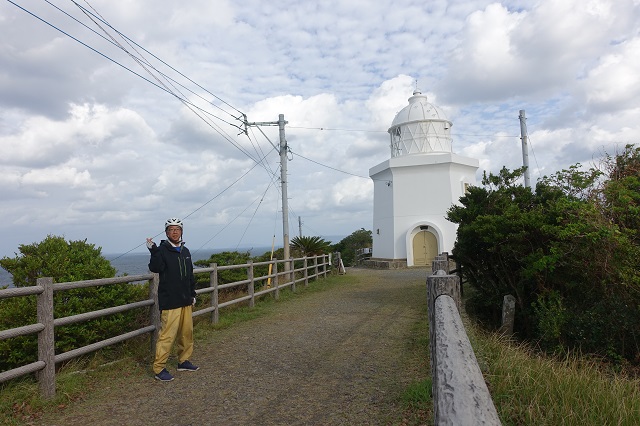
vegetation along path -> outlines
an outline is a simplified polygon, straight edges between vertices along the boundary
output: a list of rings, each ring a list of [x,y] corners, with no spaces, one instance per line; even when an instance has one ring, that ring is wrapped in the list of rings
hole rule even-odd
[[[148,370],[141,374],[116,374],[111,381],[89,393],[83,401],[74,402],[61,411],[41,418],[42,425],[248,425],[384,425],[415,424],[419,420],[404,418],[401,396],[414,383],[425,380],[428,374],[427,352],[423,345],[415,345],[415,339],[427,339],[425,269],[385,270],[349,269],[343,282],[325,291],[311,293],[273,305],[273,310],[257,319],[236,324],[197,341],[193,361],[201,367],[198,372],[175,372],[175,362],[169,368],[176,377],[173,382],[163,383],[154,380]],[[309,285],[323,285],[322,279]]]

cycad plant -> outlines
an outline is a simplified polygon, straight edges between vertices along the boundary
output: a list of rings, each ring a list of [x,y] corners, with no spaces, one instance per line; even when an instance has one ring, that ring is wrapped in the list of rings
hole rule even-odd
[[[317,255],[326,254],[329,250],[332,243],[328,242],[321,238],[316,236],[301,236],[299,237],[295,237],[290,241],[291,248],[297,251],[301,254],[305,256],[313,256]]]

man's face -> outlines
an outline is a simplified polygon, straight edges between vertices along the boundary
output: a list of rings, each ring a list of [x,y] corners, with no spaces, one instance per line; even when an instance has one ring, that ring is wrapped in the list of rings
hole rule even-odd
[[[182,231],[181,227],[172,225],[166,228],[166,234],[169,240],[174,244],[178,244],[181,240],[182,235]]]

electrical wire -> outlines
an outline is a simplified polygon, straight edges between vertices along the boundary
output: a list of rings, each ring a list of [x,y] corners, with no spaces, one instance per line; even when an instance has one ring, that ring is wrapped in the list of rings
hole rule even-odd
[[[247,210],[258,200],[257,198],[254,200],[241,211],[235,218],[230,221],[208,240],[195,251],[194,250],[194,254],[196,253],[215,238],[223,231],[233,223]]]
[[[361,178],[368,179],[369,179],[369,177],[365,177],[360,175],[345,171],[324,164],[306,157],[291,151],[290,151],[293,155],[297,156],[305,160],[309,161],[313,163],[332,170],[349,175]]]
[[[155,67],[139,52],[132,45],[129,38],[125,36],[108,23],[102,16],[98,17],[87,10],[73,0],[71,0],[90,20],[108,36],[112,43],[132,58],[137,63],[164,88],[178,99],[197,116],[222,136],[229,142],[248,157],[255,161],[255,158],[234,141],[233,141],[229,135],[216,125],[206,119],[193,109],[194,107],[203,112],[207,112],[206,111],[187,100],[185,95],[172,83],[173,79],[169,79],[165,74],[161,72]],[[112,29],[124,40],[128,43],[139,56],[134,55],[121,44],[104,28],[94,19],[94,17],[99,20]],[[244,129],[217,116],[210,114],[215,118],[228,124],[244,132]],[[149,68],[158,73],[166,82],[172,86],[174,90],[169,89]],[[219,106],[209,103],[232,116],[231,114],[223,110]],[[176,95],[175,90],[181,95]],[[95,12],[99,14],[92,6],[92,8]],[[201,100],[205,98],[200,96]],[[241,112],[233,107],[236,111]],[[165,64],[167,62],[161,61]],[[243,116],[245,114],[239,113]],[[230,105],[223,101],[225,104]],[[89,3],[85,0],[88,5]]]
[[[71,0],[87,17],[109,37],[111,41],[47,0],[46,2],[123,51],[150,75],[155,82],[143,76],[51,23],[12,1],[7,1],[77,42],[151,84],[170,94],[180,101],[203,121],[254,162],[254,166],[229,186],[214,197],[184,217],[185,219],[191,216],[228,190],[257,166],[261,165],[268,173],[270,177],[270,182],[253,214],[249,223],[253,220],[269,188],[273,185],[277,178],[265,160],[266,156],[262,150],[260,144],[254,145],[252,138],[248,138],[254,150],[258,154],[257,158],[233,141],[230,136],[216,125],[210,122],[196,111],[196,109],[220,121],[239,129],[246,134],[246,129],[223,119],[209,112],[187,100],[185,95],[176,87],[174,83],[195,95],[206,101],[212,106],[238,120],[245,117],[243,113],[217,96],[210,92],[164,61],[116,29],[110,24],[86,1],[92,12],[75,1]],[[237,117],[216,105],[160,71],[134,47],[132,43],[140,48],[183,77],[241,115]],[[387,133],[386,131],[316,127],[288,126],[293,129],[319,130],[379,133]],[[291,154],[326,168],[349,175],[366,179],[370,178],[335,168],[295,153],[288,149]],[[127,42],[137,55],[132,53],[112,36],[99,22],[101,22]],[[478,135],[466,134],[466,136],[519,137],[507,135]],[[144,244],[140,244],[117,258],[134,250]],[[242,123],[246,126],[246,118]],[[240,242],[246,233],[246,228]],[[173,89],[166,85],[171,85]]]
[[[313,130],[330,131],[334,131],[357,132],[380,133],[387,133],[387,131],[379,130],[352,129],[331,128],[323,127],[313,127],[293,126],[289,126],[289,128],[296,129]]]
[[[73,17],[72,18],[101,37],[117,47],[126,53],[148,73],[151,77],[155,79],[158,84],[151,83],[162,88],[167,92],[171,93],[175,97],[180,100],[199,117],[204,121],[211,126],[214,123],[209,123],[206,119],[196,112],[185,98],[186,98],[173,84],[169,82],[173,87],[173,90],[169,88],[166,84],[162,82],[158,76],[154,75],[150,68],[159,73],[167,81],[167,76],[162,73],[150,64],[150,62],[136,51],[140,57],[136,56],[130,52],[111,35],[97,22],[89,15],[87,10],[83,8],[75,2],[72,2],[77,6],[104,32],[111,40],[110,41]],[[255,145],[249,136],[249,139],[255,151],[259,156],[260,160],[258,161],[228,138],[227,136],[226,138],[256,163],[254,166],[242,176],[232,184],[213,198],[208,201],[195,210],[184,217],[185,219],[193,214],[208,204],[223,193],[249,173],[256,165],[260,164],[269,172],[270,178],[270,185],[266,188],[268,189],[274,181],[274,175],[267,162],[264,161],[266,156],[259,144]],[[80,42],[78,39],[63,31],[48,22],[41,19],[41,20],[46,23],[57,29],[66,35],[86,46],[91,47],[84,43]],[[141,244],[121,255],[114,259],[114,260],[130,252],[143,245]],[[47,1],[51,5],[68,16],[71,17],[69,14],[63,11],[56,6]],[[101,16],[100,20],[111,28],[114,28],[104,20]],[[262,201],[262,199],[252,217],[254,217]],[[107,58],[119,64],[118,62],[103,54]],[[181,96],[177,95],[174,90],[177,90]],[[154,238],[162,234],[161,233],[157,233]],[[34,14],[31,14],[37,18],[40,18]],[[116,32],[122,36],[122,33],[116,31]],[[91,49],[99,53],[97,49]],[[139,75],[135,71],[134,74]],[[26,9],[21,8],[27,12]],[[221,133],[222,129],[218,132]],[[127,69],[129,68],[125,67],[123,68]]]
[[[269,183],[269,184],[262,195],[260,201],[256,207],[253,214],[250,219],[241,236],[235,248],[237,250],[253,220],[260,206],[264,200],[264,198],[267,192],[271,187],[273,183],[273,181]]]
[[[102,16],[96,17],[96,18],[100,19],[117,33],[124,39],[140,48],[171,69],[192,83],[224,104],[228,106],[237,112],[242,116],[245,116],[242,112],[225,101],[216,95],[206,89],[166,62],[152,53],[125,35],[120,32],[115,28],[110,25],[109,23],[102,19]],[[78,4],[73,0],[70,0],[74,3],[81,9],[86,10],[82,6]],[[224,110],[219,108],[224,112],[239,120],[239,118],[235,117],[231,114]],[[87,0],[83,0],[92,8],[95,12],[95,8],[92,7]]]
[[[385,182],[389,186],[392,182],[387,179],[376,179],[369,177],[367,177],[349,172],[338,169],[319,162],[306,157],[291,151],[290,152],[294,155],[318,165],[338,172],[357,177],[364,179],[380,182]]]
[[[147,68],[143,64],[144,61],[132,54],[121,45],[116,43],[114,39],[111,43],[115,45],[126,53],[148,72],[157,82],[151,80],[104,53],[86,43],[50,22],[11,0],[7,1],[30,15],[82,45],[108,60],[174,97],[184,104],[195,113],[194,108],[205,114],[234,127],[240,129],[244,134],[244,128],[225,120],[194,104],[183,96],[180,96],[160,82],[157,77]],[[196,113],[196,115],[226,140],[248,157],[254,161],[258,161],[239,145],[217,125],[206,120],[200,114]],[[98,35],[99,34],[64,11],[47,1],[47,3],[92,31]]]
[[[338,128],[316,127],[293,126],[289,126],[289,128],[294,129],[314,130],[329,131],[357,132],[374,133],[388,133],[388,131],[384,130],[355,129]],[[518,138],[521,136],[515,135],[493,135],[473,134],[455,133],[451,133],[451,136],[471,136],[484,137],[507,138]]]
[[[158,70],[139,52],[134,47],[133,49],[139,56],[134,55],[103,27],[96,21],[98,20],[112,29],[125,40],[131,40],[113,27],[101,16],[96,15],[72,0],[75,5],[99,28],[104,32],[109,39],[89,27],[77,19],[50,2],[45,0],[50,5],[124,52],[140,66],[154,79],[156,83],[142,76],[114,59],[92,47],[72,35],[12,1],[8,0],[17,7],[81,44],[159,88],[170,94],[179,100],[197,116],[248,157],[254,161],[255,165],[235,182],[220,193],[183,218],[187,218],[208,204],[227,190],[250,172],[257,165],[263,166],[270,176],[270,182],[274,183],[274,176],[273,172],[265,161],[266,156],[259,144],[255,145],[249,136],[249,140],[254,150],[258,155],[259,161],[237,144],[219,127],[198,113],[194,108],[211,115],[215,118],[242,130],[241,128],[206,111],[189,101],[171,81],[175,81]],[[115,258],[114,260],[144,245],[141,244]],[[216,98],[233,108],[231,105],[212,94]],[[158,73],[165,81],[164,83],[154,72]],[[234,107],[244,118],[246,123],[246,116]],[[100,14],[87,2],[98,15]],[[168,65],[165,61],[159,60],[164,64]],[[174,88],[169,88],[165,82]],[[158,233],[154,238],[162,234]],[[150,54],[158,59],[156,55]],[[147,52],[148,50],[141,48]],[[184,74],[177,72],[183,76]],[[184,86],[176,82],[182,87]]]
[[[243,174],[228,186],[206,202],[185,216],[183,216],[183,220],[188,218],[219,197],[227,191],[241,180],[253,170],[260,163],[255,163],[252,167]],[[123,256],[144,245],[146,243],[142,243],[122,254],[110,260],[116,260]],[[153,236],[154,239],[163,233],[161,232]]]

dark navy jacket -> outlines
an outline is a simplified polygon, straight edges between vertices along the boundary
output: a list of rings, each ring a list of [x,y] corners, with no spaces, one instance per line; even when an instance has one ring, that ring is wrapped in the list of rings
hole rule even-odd
[[[162,240],[159,246],[154,245],[149,250],[151,254],[150,261],[148,266],[150,271],[159,274],[159,286],[158,290],[159,310],[165,310],[174,309],[191,305],[196,296],[195,287],[195,280],[193,272],[193,266],[189,250],[181,243],[180,250],[172,246],[170,242],[166,240]]]

